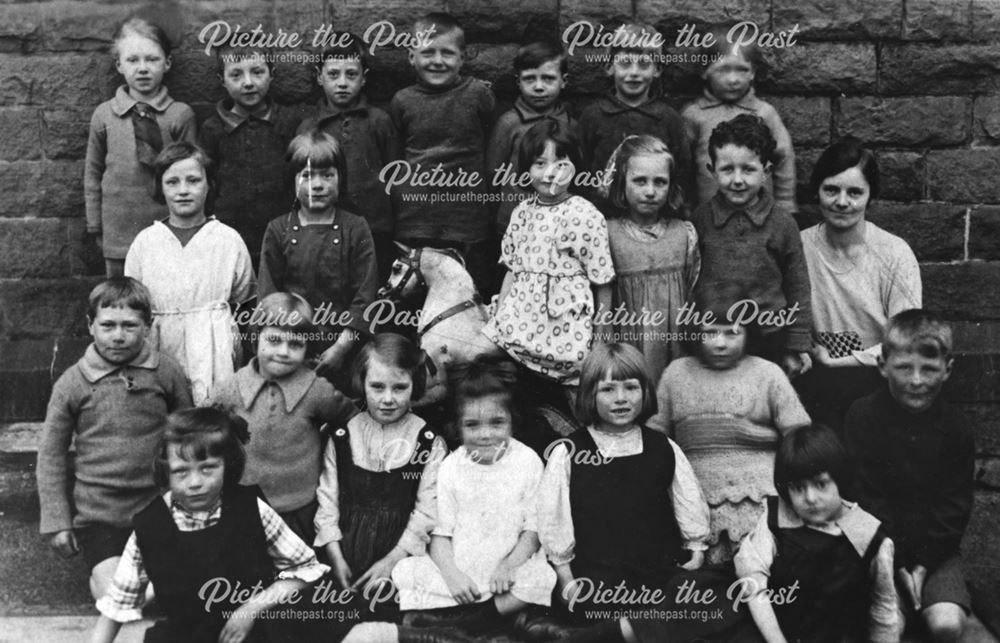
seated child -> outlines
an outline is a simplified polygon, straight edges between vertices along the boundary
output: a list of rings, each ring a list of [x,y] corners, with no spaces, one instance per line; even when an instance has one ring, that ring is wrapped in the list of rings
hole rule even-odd
[[[216,408],[195,408],[171,414],[152,466],[158,486],[169,489],[138,513],[109,591],[96,602],[101,615],[91,638],[92,643],[111,643],[123,623],[141,619],[140,606],[148,583],[154,584],[158,602],[167,616],[146,631],[146,643],[245,641],[263,642],[285,640],[286,629],[296,624],[268,618],[267,612],[297,592],[301,594],[329,568],[318,562],[313,551],[290,530],[276,513],[250,488],[238,485],[245,458],[241,444],[246,438],[246,424]],[[244,590],[259,588],[251,598],[222,589],[220,578]]]
[[[146,341],[152,319],[150,294],[143,285],[131,278],[115,277],[99,284],[90,292],[88,310],[89,331],[93,339],[82,358],[62,374],[53,387],[38,455],[37,477],[41,511],[40,533],[50,536],[51,546],[65,558],[82,552],[90,572],[90,588],[96,599],[105,593],[128,536],[133,515],[156,496],[156,486],[147,460],[161,437],[163,421],[170,412],[192,405],[188,383],[180,366],[173,359],[152,349]],[[70,467],[69,448],[75,442],[75,466]]]
[[[974,435],[961,412],[941,397],[941,391],[952,370],[952,328],[937,315],[926,310],[912,309],[895,314],[887,323],[879,368],[889,387],[853,403],[845,419],[846,446],[858,464],[860,484],[858,500],[881,520],[897,546],[896,564],[899,589],[911,611],[918,613],[934,641],[958,641],[970,611],[970,599],[961,570],[960,544],[970,518],[973,503]]]

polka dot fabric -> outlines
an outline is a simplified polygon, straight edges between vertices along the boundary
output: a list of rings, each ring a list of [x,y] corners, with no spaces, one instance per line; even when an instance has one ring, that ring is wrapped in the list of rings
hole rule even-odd
[[[499,304],[495,314],[483,329],[484,334],[527,367],[541,374],[568,384],[575,383],[579,376],[580,363],[590,350],[594,307],[590,284],[606,284],[614,278],[606,221],[601,213],[587,200],[574,196],[559,204],[543,205],[534,198],[520,204],[513,214],[501,247],[501,262],[511,271],[513,280],[508,294]]]

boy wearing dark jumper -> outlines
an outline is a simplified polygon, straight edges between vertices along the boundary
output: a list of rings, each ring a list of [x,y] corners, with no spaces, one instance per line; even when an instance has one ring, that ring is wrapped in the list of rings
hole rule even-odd
[[[974,484],[974,436],[962,413],[939,396],[952,370],[952,329],[934,313],[913,308],[892,317],[886,328],[879,368],[888,385],[886,389],[854,402],[845,419],[846,445],[858,464],[860,485],[858,500],[880,520],[897,545],[896,574],[901,594],[921,617],[934,641],[954,641],[961,637],[970,609],[970,599],[961,570],[960,544],[971,515]]]

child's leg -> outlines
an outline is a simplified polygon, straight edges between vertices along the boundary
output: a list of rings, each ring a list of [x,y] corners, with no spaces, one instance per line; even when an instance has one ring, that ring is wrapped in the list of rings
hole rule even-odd
[[[119,560],[131,533],[131,528],[102,524],[91,524],[75,530],[76,539],[86,564],[91,570],[89,582],[91,592],[95,600],[106,594],[118,565]]]
[[[957,641],[961,636],[966,624],[967,616],[971,611],[971,598],[967,589],[961,567],[961,558],[956,554],[944,562],[928,575],[923,587],[921,616],[933,641],[945,642]]]
[[[115,556],[102,561],[92,568],[89,583],[91,593],[95,600],[105,596],[110,588],[113,577],[119,563],[121,556]]]
[[[966,613],[957,603],[935,603],[924,608],[921,613],[931,639],[936,642],[947,643],[959,640],[965,628],[967,618]]]

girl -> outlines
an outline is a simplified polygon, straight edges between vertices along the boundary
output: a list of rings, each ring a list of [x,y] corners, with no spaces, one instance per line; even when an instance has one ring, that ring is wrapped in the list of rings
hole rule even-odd
[[[412,342],[396,333],[377,334],[360,352],[355,376],[357,388],[365,393],[366,412],[357,415],[344,427],[336,430],[325,451],[323,471],[318,490],[319,506],[315,521],[317,535],[314,544],[325,549],[341,587],[365,588],[369,594],[379,582],[388,579],[393,567],[407,556],[423,554],[436,514],[436,490],[439,465],[447,453],[444,441],[410,410],[411,400],[423,396],[426,380],[423,354]]]
[[[318,562],[312,550],[289,530],[277,514],[250,488],[238,486],[245,459],[241,442],[246,442],[246,424],[214,408],[193,408],[170,414],[152,466],[158,485],[170,489],[134,517],[134,532],[129,538],[108,594],[96,602],[101,615],[91,639],[92,643],[113,641],[122,623],[142,619],[141,608],[148,582],[155,584],[157,600],[167,617],[146,631],[147,643],[182,641],[203,643],[276,640],[270,628],[278,623],[265,618],[255,627],[255,618],[320,578],[328,568]],[[220,601],[207,601],[200,588],[217,586],[220,578],[248,589],[257,586],[265,589],[242,603],[219,588]]]
[[[139,18],[132,18],[123,24],[114,37],[112,48],[116,69],[124,78],[125,84],[119,87],[114,97],[98,106],[91,119],[84,175],[87,232],[95,236],[104,256],[107,276],[121,276],[127,251],[136,234],[167,213],[150,198],[154,191],[154,160],[165,144],[180,141],[194,142],[196,137],[195,114],[189,106],[171,99],[162,83],[164,75],[171,68],[170,43],[163,29]]]
[[[254,276],[247,248],[237,232],[209,216],[216,187],[214,164],[203,150],[191,143],[181,142],[166,146],[154,163],[156,183],[155,200],[168,206],[169,218],[155,222],[136,236],[125,260],[125,274],[142,282],[151,292],[154,317],[151,338],[154,347],[176,359],[185,370],[191,382],[193,399],[197,406],[207,399],[222,380],[233,375],[237,355],[236,328],[230,309],[249,300],[253,294]]]
[[[701,325],[695,350],[698,356],[680,358],[669,365],[663,374],[657,392],[660,411],[649,425],[674,437],[687,456],[706,494],[711,511],[710,563],[730,559],[740,539],[752,529],[763,509],[764,498],[774,493],[771,477],[776,445],[781,435],[796,427],[808,424],[810,420],[781,368],[762,358],[746,355],[747,329],[737,324],[721,322],[725,317],[718,307],[704,307],[703,314],[711,313],[718,322]]]
[[[558,578],[558,594],[576,620],[583,620],[585,608],[601,603],[593,597],[599,587],[614,588],[624,583],[623,591],[639,593],[642,588],[665,588],[681,571],[700,568],[709,532],[709,512],[698,482],[682,451],[671,440],[643,425],[657,408],[641,352],[630,344],[597,344],[584,362],[576,406],[577,417],[585,427],[552,447],[539,494],[540,537]],[[677,591],[664,591],[671,599]]]
[[[312,130],[294,137],[288,148],[289,161],[296,176],[297,199],[290,213],[272,220],[265,233],[261,256],[261,274],[258,299],[277,291],[293,292],[305,298],[319,314],[316,321],[320,339],[311,346],[321,351],[317,371],[341,372],[368,329],[363,312],[374,299],[377,286],[377,269],[371,232],[365,219],[338,206],[342,186],[346,179],[346,162],[341,146],[333,136],[318,130]],[[346,378],[335,382],[345,391],[349,382]]]
[[[516,208],[502,243],[501,261],[509,270],[504,279],[495,314],[481,331],[532,373],[543,376],[545,382],[572,385],[578,381],[580,364],[590,347],[592,336],[592,316],[596,308],[590,286],[609,283],[614,277],[604,216],[589,202],[566,191],[579,164],[576,137],[565,124],[552,120],[543,120],[526,131],[519,148],[519,169],[529,174],[535,194]]]
[[[652,380],[656,382],[668,363],[679,355],[679,345],[674,339],[678,330],[677,318],[680,308],[688,298],[700,270],[700,257],[694,225],[684,219],[683,193],[676,181],[676,164],[673,156],[661,140],[651,136],[628,136],[613,153],[605,175],[611,177],[608,197],[616,208],[628,210],[627,217],[611,219],[608,223],[609,242],[616,276],[614,284],[599,287],[609,290],[613,309],[625,311],[636,320],[614,325],[614,338],[638,347],[643,353]]]
[[[512,437],[514,396],[496,367],[474,362],[456,385],[456,414],[462,445],[441,463],[438,479],[437,522],[432,534],[428,557],[411,557],[399,563],[391,575],[399,590],[401,610],[433,610],[413,617],[412,625],[428,623],[460,625],[474,633],[495,629],[504,616],[524,609],[530,604],[548,606],[556,577],[539,551],[535,498],[543,467],[536,453]]]

